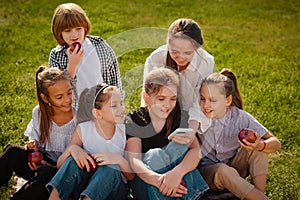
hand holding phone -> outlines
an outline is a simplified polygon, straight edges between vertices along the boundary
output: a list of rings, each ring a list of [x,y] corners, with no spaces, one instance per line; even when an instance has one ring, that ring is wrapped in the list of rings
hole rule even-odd
[[[176,135],[178,135],[191,134],[195,131],[191,128],[178,128],[168,136],[169,141],[171,137],[171,136]]]

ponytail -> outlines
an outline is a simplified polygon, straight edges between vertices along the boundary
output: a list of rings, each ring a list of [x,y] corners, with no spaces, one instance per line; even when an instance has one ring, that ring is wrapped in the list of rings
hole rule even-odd
[[[225,86],[226,96],[232,95],[232,105],[233,105],[240,109],[244,109],[243,108],[242,98],[237,85],[237,82],[235,74],[229,69],[225,68],[223,68],[220,73],[221,74],[227,77],[227,78],[232,81],[227,81],[225,82]],[[228,86],[232,84],[233,84],[233,88],[230,86]],[[228,82],[232,82],[233,83],[228,83]],[[231,88],[233,89],[230,89]]]
[[[243,105],[241,95],[238,89],[236,78],[236,77],[233,72],[229,69],[224,68],[218,73],[214,73],[205,78],[205,79],[202,84],[221,84],[223,85],[219,87],[225,87],[220,89],[221,93],[225,95],[227,97],[231,95],[232,95],[232,101],[231,105],[235,106],[240,109],[243,109]]]
[[[40,66],[37,71],[36,74],[36,91],[39,107],[39,113],[38,113],[40,120],[40,128],[39,126],[40,132],[40,137],[41,143],[43,143],[47,140],[49,140],[50,131],[49,130],[51,125],[50,123],[51,115],[50,117],[51,110],[50,106],[42,99],[41,94],[45,94],[46,97],[48,97],[48,92],[45,92],[45,89],[43,85],[42,81],[40,77],[40,73],[41,73],[48,68],[45,66]]]

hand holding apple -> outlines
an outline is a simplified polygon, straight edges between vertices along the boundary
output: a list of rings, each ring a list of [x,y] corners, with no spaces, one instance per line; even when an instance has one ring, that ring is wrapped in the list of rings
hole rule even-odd
[[[89,156],[93,159],[96,164],[96,165],[94,168],[91,162],[89,161],[88,160],[90,168],[90,172],[95,172],[98,168],[97,162],[90,153]]]
[[[70,50],[71,52],[75,52],[74,51],[76,47],[77,45],[78,47],[78,49],[76,53],[78,53],[78,52],[81,48],[81,44],[79,42],[75,42],[71,45]]]
[[[250,129],[244,128],[238,133],[238,137],[240,141],[244,144],[246,144],[243,141],[243,139],[246,139],[248,142],[253,143],[255,142],[257,138],[256,139],[256,135],[255,132]]]
[[[28,162],[33,163],[38,166],[39,165],[41,165],[41,162],[44,158],[43,154],[41,152],[35,151],[34,152],[30,152],[28,156]]]

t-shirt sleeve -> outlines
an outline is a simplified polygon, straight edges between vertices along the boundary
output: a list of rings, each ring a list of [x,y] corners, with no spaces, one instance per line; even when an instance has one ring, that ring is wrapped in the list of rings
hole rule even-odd
[[[260,135],[260,137],[263,137],[268,131],[269,130],[265,127],[257,120],[250,114],[244,111],[241,113],[243,120],[243,121],[245,125],[240,127],[240,129],[245,128],[247,128],[252,130]]]
[[[40,144],[39,127],[39,121],[38,106],[37,106],[33,109],[32,114],[32,118],[28,125],[27,126],[26,131],[25,129],[24,135],[28,137],[30,141],[31,140],[37,140]]]

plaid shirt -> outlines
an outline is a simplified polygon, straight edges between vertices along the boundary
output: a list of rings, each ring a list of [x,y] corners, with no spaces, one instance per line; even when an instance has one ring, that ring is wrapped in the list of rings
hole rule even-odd
[[[121,91],[123,97],[124,97],[124,93],[122,89],[122,84],[121,80],[120,73],[116,56],[112,48],[101,38],[97,36],[93,36],[89,35],[87,37],[95,47],[97,53],[99,57],[100,62],[102,66],[102,74],[103,82],[109,85],[113,85],[118,87]],[[68,62],[68,57],[66,52],[67,46],[60,46],[60,45],[51,50],[49,58],[49,67],[57,67],[61,70],[66,70]],[[74,90],[75,100],[76,102],[78,99],[78,95],[76,91],[77,90]],[[75,86],[76,82],[76,77],[71,81],[73,82],[73,86]]]

